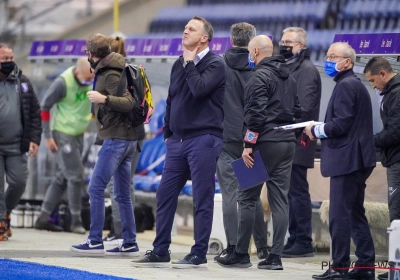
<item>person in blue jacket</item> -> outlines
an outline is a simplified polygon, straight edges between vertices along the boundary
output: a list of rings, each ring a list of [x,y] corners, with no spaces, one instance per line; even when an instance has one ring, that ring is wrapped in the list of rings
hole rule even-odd
[[[332,241],[331,248],[333,264],[326,272],[320,275],[313,275],[313,279],[375,279],[374,263],[375,259],[375,250],[368,223],[365,215],[364,202],[366,182],[376,164],[373,129],[371,99],[367,89],[353,71],[356,56],[353,48],[346,43],[339,42],[331,45],[327,53],[325,65],[325,71],[328,76],[333,77],[336,84],[327,107],[324,123],[317,125],[311,125],[305,128],[305,132],[312,140],[321,139],[321,172],[324,177],[330,177],[329,229]],[[352,271],[348,272],[350,265],[350,238],[354,241],[356,248],[355,254],[358,258]]]
[[[183,53],[172,67],[171,72],[170,85],[167,100],[164,129],[163,128],[167,151],[162,178],[156,194],[157,205],[156,218],[156,237],[153,243],[154,250],[147,252],[142,259],[133,263],[142,266],[170,266],[169,246],[171,242],[171,231],[179,195],[187,180],[191,177],[193,190],[194,216],[194,235],[195,243],[190,253],[181,260],[172,262],[172,267],[199,267],[207,265],[206,255],[212,226],[215,188],[215,176],[217,160],[222,149],[223,125],[223,105],[226,75],[223,59],[208,48],[213,36],[213,29],[211,23],[200,17],[194,17],[185,26],[182,39]]]

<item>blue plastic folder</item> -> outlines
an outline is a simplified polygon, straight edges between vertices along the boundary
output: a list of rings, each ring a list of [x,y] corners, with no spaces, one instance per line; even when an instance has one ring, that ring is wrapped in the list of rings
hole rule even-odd
[[[262,159],[259,151],[253,152],[254,164],[253,168],[248,168],[245,164],[243,158],[237,159],[231,163],[234,171],[239,183],[241,190],[245,190],[265,182],[269,180],[270,178],[264,163]]]

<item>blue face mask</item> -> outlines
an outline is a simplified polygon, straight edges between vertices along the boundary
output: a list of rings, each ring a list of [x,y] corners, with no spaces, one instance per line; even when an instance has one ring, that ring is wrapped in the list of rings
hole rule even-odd
[[[340,72],[337,68],[337,64],[342,62],[346,59],[343,60],[339,62],[325,61],[325,65],[324,66],[326,75],[328,75],[330,77],[334,77]]]
[[[248,57],[248,63],[251,69],[252,67],[252,70],[255,66],[255,62],[251,60],[251,57],[249,52]]]

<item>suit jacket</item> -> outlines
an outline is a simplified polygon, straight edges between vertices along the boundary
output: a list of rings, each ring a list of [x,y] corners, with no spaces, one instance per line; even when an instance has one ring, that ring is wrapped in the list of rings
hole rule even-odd
[[[328,138],[321,139],[321,172],[324,177],[337,176],[348,174],[361,169],[376,166],[376,160],[374,142],[371,100],[368,91],[361,81],[354,73],[352,69],[339,73],[334,79],[337,83],[334,89],[327,108],[325,119],[325,133]]]

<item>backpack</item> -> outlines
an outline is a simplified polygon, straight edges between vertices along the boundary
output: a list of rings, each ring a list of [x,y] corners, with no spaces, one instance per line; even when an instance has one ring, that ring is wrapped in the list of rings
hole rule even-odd
[[[153,113],[153,102],[152,98],[151,87],[143,66],[134,65],[130,64],[125,64],[125,67],[121,73],[120,81],[118,85],[117,92],[117,96],[122,96],[125,89],[128,89],[132,96],[135,102],[134,108],[128,115],[129,120],[132,126],[136,127],[142,124],[146,124],[150,122],[150,119]]]

